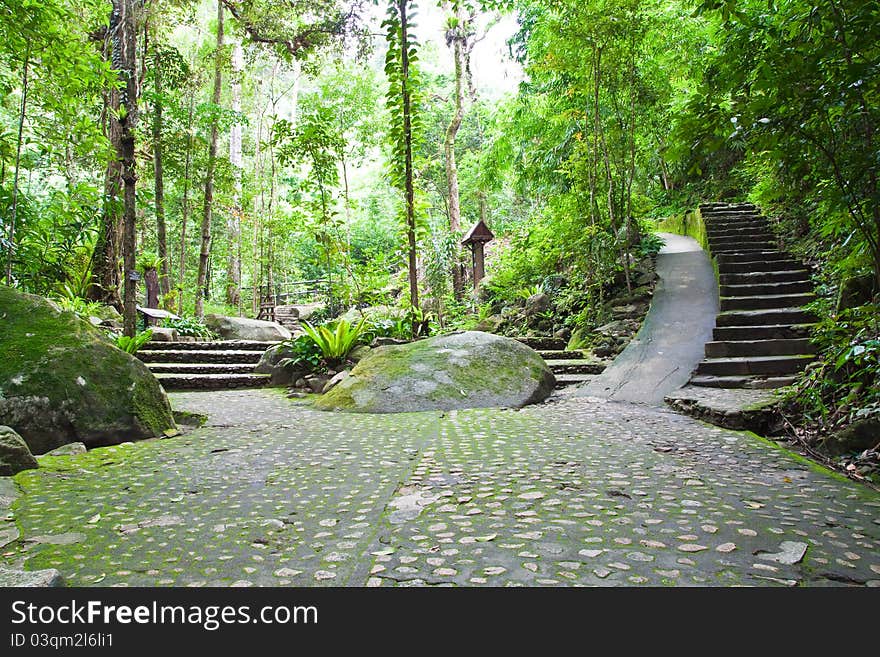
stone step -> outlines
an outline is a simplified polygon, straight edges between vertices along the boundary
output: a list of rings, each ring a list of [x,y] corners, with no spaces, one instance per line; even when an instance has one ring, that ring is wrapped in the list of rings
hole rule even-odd
[[[752,252],[744,253],[731,253],[719,254],[716,258],[719,264],[725,264],[741,262],[755,262],[756,258],[761,261],[784,261],[789,260],[797,262],[789,253],[775,249],[756,253]]]
[[[175,350],[145,351],[141,350],[135,355],[145,363],[230,363],[235,364],[258,363],[262,355],[262,351],[246,350],[206,350],[202,351],[190,350]]]
[[[267,386],[270,382],[270,375],[248,374],[194,374],[190,375],[176,374],[156,374],[157,378],[162,386],[167,390],[211,390],[241,388],[253,388]]]
[[[708,244],[711,252],[718,254],[719,253],[732,251],[730,247],[735,247],[732,252],[740,252],[744,249],[757,249],[764,245],[773,244],[771,236],[740,237],[708,238]],[[770,246],[767,250],[772,250],[776,247]]]
[[[583,359],[563,359],[559,360],[544,360],[554,374],[599,374],[603,372],[606,366],[605,364]]]
[[[809,363],[815,359],[815,355],[782,355],[780,356],[762,356],[713,358],[704,360],[698,365],[696,374],[701,375],[727,376],[746,375],[786,375],[795,374],[803,370]]]
[[[275,345],[279,342],[239,341],[234,341],[185,342],[149,342],[142,346],[139,352],[148,351],[164,351],[171,350],[175,351],[192,350],[200,351],[211,350],[220,350],[227,351],[231,350],[246,351],[256,351],[263,352]]]
[[[716,326],[713,331],[713,338],[717,341],[748,341],[802,339],[810,336],[814,324],[769,324],[760,326]]]
[[[699,204],[700,210],[716,210],[720,208],[735,209],[742,209],[757,210],[756,206],[752,203],[748,202],[731,202],[713,201]]]
[[[718,228],[708,227],[706,231],[708,240],[727,239],[736,239],[749,240],[756,239],[772,241],[775,237],[766,227],[757,227]]]
[[[553,350],[539,350],[538,353],[543,359],[548,360],[582,359],[585,354],[581,351]]]
[[[540,351],[543,350],[564,350],[567,344],[567,340],[553,337],[533,336],[514,337],[518,341],[533,349]]]
[[[809,271],[805,269],[784,269],[779,271],[759,272],[747,271],[741,272],[719,273],[719,282],[723,285],[768,284],[809,281],[810,277]]]
[[[814,347],[809,339],[804,338],[796,339],[775,339],[731,341],[713,341],[705,344],[705,358],[719,358],[757,356],[805,355],[813,353]]]
[[[704,222],[709,226],[724,224],[736,225],[750,223],[759,223],[763,225],[769,225],[768,219],[757,213],[712,213],[703,216]]]
[[[741,253],[773,250],[778,247],[774,242],[768,241],[763,241],[743,242],[739,240],[735,240],[728,243],[716,244],[710,244],[710,251],[715,255],[726,253]]]
[[[754,326],[788,324],[810,324],[816,321],[815,315],[800,308],[781,308],[777,309],[747,310],[733,310],[719,313],[716,319],[716,326],[720,327],[731,326]]]
[[[812,291],[813,287],[811,281],[792,281],[788,282],[782,282],[758,284],[720,285],[720,293],[722,297],[739,297],[763,295],[779,295],[803,293]]]
[[[815,300],[815,295],[811,293],[800,293],[796,294],[767,295],[747,296],[723,296],[720,301],[721,312],[732,310],[752,310],[782,308],[794,308],[803,306]]]
[[[559,389],[586,383],[594,379],[594,376],[585,374],[555,374],[556,384],[556,389]]]
[[[749,389],[775,389],[785,387],[793,384],[798,377],[792,376],[771,377],[765,376],[721,376],[701,375],[693,377],[689,384],[698,386],[707,387],[731,389],[733,388],[738,389],[742,388]]]
[[[249,374],[254,372],[254,364],[244,363],[234,363],[230,364],[224,363],[148,363],[147,365],[151,372],[155,374],[167,374],[171,373],[184,374]]]
[[[773,260],[760,259],[758,260],[750,260],[739,262],[718,262],[719,275],[726,274],[789,271],[802,269],[802,264],[794,260],[787,259]]]

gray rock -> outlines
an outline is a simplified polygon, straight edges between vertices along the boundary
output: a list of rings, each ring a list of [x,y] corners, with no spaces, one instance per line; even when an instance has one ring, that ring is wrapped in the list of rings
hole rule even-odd
[[[11,569],[0,566],[0,587],[12,588],[15,587],[58,587],[63,586],[63,580],[60,573],[55,569],[49,569],[33,571],[23,571]]]
[[[355,363],[358,362],[368,355],[371,350],[371,347],[366,345],[359,345],[352,350],[348,355],[348,359]]]
[[[396,320],[404,317],[406,313],[404,309],[382,305],[360,309],[352,307],[340,317],[351,324],[356,324],[364,318],[368,320],[383,319],[392,319]]]
[[[76,455],[86,453],[87,449],[84,443],[80,442],[75,442],[64,445],[48,452],[41,456],[65,456]]]
[[[336,374],[327,382],[322,391],[322,392],[326,393],[327,392],[350,376],[350,372],[346,370],[342,370]]]
[[[880,419],[874,418],[866,418],[855,422],[829,436],[820,443],[820,447],[825,453],[835,456],[871,449],[880,443]]]
[[[82,442],[91,447],[158,436],[175,427],[167,397],[155,377],[141,361],[117,348],[104,333],[73,313],[60,310],[57,305],[43,298],[25,294],[0,285],[0,424],[13,428],[25,441],[33,454],[41,454],[71,442]]]
[[[541,313],[547,310],[550,306],[551,301],[550,296],[545,293],[532,294],[526,301],[525,310],[526,315],[529,316]]]
[[[24,440],[12,428],[5,426],[0,426],[0,476],[12,476],[24,470],[37,468],[38,464]]]
[[[505,321],[501,315],[495,314],[482,319],[474,328],[474,330],[492,333],[497,333]]]
[[[308,371],[308,367],[301,363],[296,362],[297,355],[289,344],[283,343],[269,348],[263,355],[255,369],[256,373],[271,375],[271,385],[287,385],[305,375]]]
[[[556,383],[553,375],[537,353],[515,340],[482,332],[469,331],[416,341],[405,345],[382,347],[374,350],[353,369],[348,377],[319,399],[316,405],[319,409],[382,413],[488,407],[519,407],[542,401],[550,395]]]
[[[289,339],[293,336],[288,329],[274,322],[245,318],[209,314],[205,316],[205,325],[226,340],[242,340],[272,342]]]
[[[179,341],[179,335],[177,329],[161,327],[151,327],[152,331],[151,341],[156,342],[174,342]]]
[[[331,377],[320,375],[310,375],[305,378],[306,386],[314,393],[321,393],[329,381]]]

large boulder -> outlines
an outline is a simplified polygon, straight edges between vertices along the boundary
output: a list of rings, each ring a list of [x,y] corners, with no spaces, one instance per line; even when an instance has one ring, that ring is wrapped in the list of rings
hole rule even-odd
[[[167,397],[156,379],[143,363],[116,347],[103,332],[72,313],[62,311],[53,303],[44,298],[21,293],[0,285],[0,423],[14,429],[26,442],[32,453],[41,454],[70,442],[82,442],[89,447],[112,444],[158,436],[175,427]]]
[[[0,476],[12,476],[24,470],[37,468],[38,464],[24,440],[12,428],[5,426],[0,426]]]
[[[271,342],[289,339],[293,336],[288,329],[278,323],[239,317],[232,317],[213,314],[205,315],[204,321],[206,326],[220,335],[225,340],[241,340]]]
[[[269,374],[271,385],[288,385],[308,373],[308,366],[297,363],[296,359],[298,355],[291,345],[286,342],[273,346],[265,351],[254,371],[259,374]]]
[[[512,339],[476,331],[469,331],[393,346],[385,346],[371,350],[346,377],[315,403],[321,410],[382,413],[488,407],[519,407],[542,401],[550,395],[555,385],[555,378],[537,352]]]

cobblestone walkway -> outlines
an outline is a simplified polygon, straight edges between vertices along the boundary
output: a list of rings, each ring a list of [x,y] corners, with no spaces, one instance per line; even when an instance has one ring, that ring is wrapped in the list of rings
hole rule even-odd
[[[319,413],[272,390],[172,394],[176,408],[209,414],[208,425],[181,437],[96,450],[84,455],[44,460],[44,467],[16,478],[25,492],[14,507],[24,541],[6,546],[4,560],[35,568],[58,567],[70,585],[367,585],[803,585],[880,584],[880,495],[791,456],[751,435],[721,430],[658,408],[568,398],[522,410],[485,410],[376,416]]]

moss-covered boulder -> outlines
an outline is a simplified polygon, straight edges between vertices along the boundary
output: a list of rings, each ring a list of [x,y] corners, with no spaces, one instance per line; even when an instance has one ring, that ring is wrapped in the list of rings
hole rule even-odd
[[[400,345],[379,347],[369,352],[347,377],[317,401],[316,406],[323,410],[382,413],[488,407],[519,407],[542,401],[550,395],[555,385],[555,378],[537,352],[512,339],[476,331],[469,331]]]
[[[0,426],[0,476],[12,476],[24,470],[37,468],[38,464],[25,442],[14,430],[6,426]]]
[[[158,436],[175,427],[168,400],[157,380],[139,360],[115,347],[103,332],[71,313],[62,311],[45,298],[20,293],[8,287],[0,286],[0,423],[14,429],[26,442],[33,453],[41,454],[67,443],[81,442],[91,447]]]

